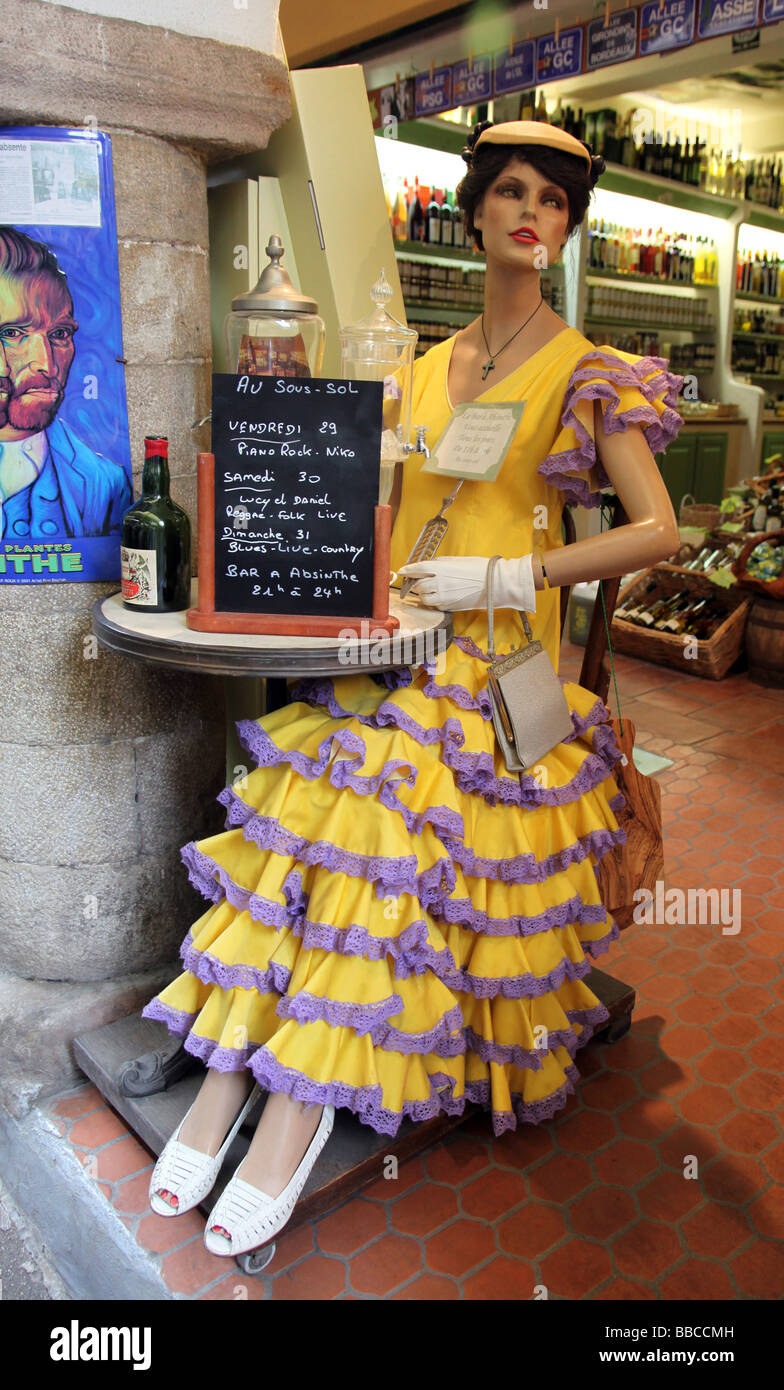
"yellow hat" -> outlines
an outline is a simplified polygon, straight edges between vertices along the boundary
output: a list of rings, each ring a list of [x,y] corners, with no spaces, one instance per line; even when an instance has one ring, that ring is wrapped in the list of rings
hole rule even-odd
[[[575,137],[560,128],[541,121],[525,121],[521,120],[494,124],[481,133],[474,146],[474,151],[483,143],[491,143],[507,145],[543,145],[565,153],[576,155],[584,160],[590,174],[592,170],[592,156],[584,144]]]

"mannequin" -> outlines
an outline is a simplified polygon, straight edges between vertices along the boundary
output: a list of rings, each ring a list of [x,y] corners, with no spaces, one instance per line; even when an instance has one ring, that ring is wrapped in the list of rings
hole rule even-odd
[[[467,232],[474,236],[480,249],[484,250],[487,260],[483,315],[457,334],[451,345],[445,376],[446,399],[451,409],[462,401],[472,401],[497,389],[503,400],[503,384],[508,378],[510,392],[515,389],[528,362],[542,366],[542,380],[554,354],[569,346],[575,365],[565,399],[579,384],[582,367],[598,356],[592,345],[571,329],[541,300],[540,277],[544,249],[546,265],[554,262],[585,214],[591,189],[603,167],[603,162],[592,157],[587,147],[562,131],[539,122],[513,122],[498,126],[478,126],[464,153],[469,172],[457,193],[464,212]],[[597,456],[593,476],[603,486],[602,471],[617,493],[629,518],[627,525],[573,544],[566,548],[559,544],[560,521],[554,505],[548,529],[537,534],[531,530],[527,515],[520,515],[518,530],[530,532],[530,545],[521,552],[513,548],[511,532],[504,551],[505,559],[499,567],[505,606],[496,616],[508,618],[507,628],[500,628],[498,648],[513,641],[517,631],[514,622],[520,616],[513,611],[522,606],[532,615],[542,610],[542,620],[548,623],[546,640],[557,668],[557,640],[554,634],[554,617],[558,586],[614,576],[654,563],[673,553],[678,543],[677,526],[668,495],[646,437],[658,440],[661,432],[673,436],[681,422],[672,406],[679,379],[662,372],[663,364],[656,365],[657,359],[634,359],[627,354],[607,350],[611,358],[609,374],[602,361],[596,365],[596,382],[591,386],[592,402],[583,400],[580,406],[583,433],[592,432]],[[211,1053],[218,1032],[208,1033],[209,1044],[205,1043],[205,1035],[198,1031],[192,1049],[205,1058],[227,1057],[228,1061],[212,1061],[196,1101],[176,1136],[177,1142],[190,1154],[215,1156],[252,1089],[254,1061],[264,1058],[264,1066],[255,1071],[256,1079],[271,1091],[248,1154],[240,1169],[239,1177],[262,1197],[275,1200],[309,1161],[313,1140],[322,1119],[323,1105],[311,1098],[297,1099],[295,1092],[331,1093],[331,1085],[308,1081],[313,1071],[283,1068],[279,1085],[268,1084],[266,1041],[256,1038],[253,1046],[259,1049],[246,1057],[241,1043],[227,1041],[222,1032],[218,1052]],[[428,485],[426,478],[413,473],[419,461],[409,460],[403,488],[403,502],[393,538],[392,564],[398,564],[398,572],[417,581],[413,591],[422,602],[441,608],[449,607],[454,613],[471,613],[471,624],[464,632],[464,647],[451,651],[455,660],[466,662],[463,651],[471,655],[481,644],[482,625],[486,618],[486,599],[484,581],[488,557],[501,542],[495,548],[495,537],[488,532],[483,554],[461,555],[458,551],[466,545],[454,546],[461,534],[452,523],[443,544],[444,554],[418,565],[402,565],[423,518],[434,513],[428,499],[420,497]],[[182,976],[144,1011],[149,1016],[163,1019],[173,1031],[183,1032],[198,1005],[184,1003],[186,991],[202,988]],[[323,717],[323,729],[326,734],[337,728],[356,728],[358,736],[364,737],[369,718],[366,714],[362,724],[352,719],[346,727],[349,682],[361,682],[361,677],[345,677],[341,686],[340,713],[336,715],[331,705],[329,715],[318,707],[327,701],[321,694],[305,695]],[[178,1214],[196,1203],[188,1200],[181,1201],[172,1186],[151,1185],[151,1202],[161,1214]],[[242,1248],[234,1233],[218,1223],[208,1222],[207,1243],[216,1253],[235,1254]],[[552,1113],[553,1096],[548,1094],[540,1101],[515,1101],[520,1092],[512,1091],[511,1109],[521,1118]],[[623,392],[628,390],[630,403],[622,425],[616,423],[613,407],[606,407],[613,388],[604,379],[617,370],[619,384],[616,393],[619,403]],[[546,978],[534,971],[536,987],[532,996],[513,988],[504,994],[504,999],[530,1000],[531,1019],[545,996]],[[443,1066],[445,1072],[459,1063],[459,1041],[454,1041],[460,1027],[454,1023],[454,1011],[450,1011],[451,1030],[438,1055],[454,1059]],[[483,668],[477,662],[471,690],[455,697],[465,710],[480,705]],[[589,707],[591,701],[584,699],[575,716],[582,735],[596,727],[599,716],[595,707],[590,715],[579,712]],[[194,968],[202,981],[215,985],[216,977],[213,967],[204,966],[211,950],[208,944]],[[339,794],[350,799],[357,847],[362,848],[362,816],[357,819],[356,798],[349,789]],[[397,1058],[399,1054],[392,1045],[385,1050],[382,1041],[373,1054],[379,1061],[379,1076],[388,1061],[390,1050]],[[339,1006],[330,1002],[333,1013],[304,1014],[304,1018],[330,1018],[333,1030],[340,1027]],[[582,965],[573,969],[567,964],[566,973],[551,972],[554,979],[575,980],[581,978]],[[558,459],[572,458],[575,452],[573,444],[570,453],[555,454],[552,472],[542,476],[555,478],[559,487]],[[464,739],[465,746],[471,749],[483,728],[475,713],[470,742]],[[404,964],[394,982],[395,993],[404,991],[402,981],[411,978]],[[488,1043],[483,1047],[498,1049],[491,1059],[497,1061],[512,1044]],[[404,1112],[420,1118],[435,1111],[417,1110],[418,1101],[411,1101],[412,1109],[407,1109],[404,1097]],[[529,402],[534,400],[538,375],[533,371],[527,385]],[[280,824],[286,824],[285,799],[281,810],[259,811],[261,815],[280,816]],[[256,882],[256,865],[247,869],[243,885],[247,887]],[[641,384],[641,395],[634,392],[629,384],[632,367]],[[336,1075],[333,1079],[343,1083],[342,1060],[339,1052],[335,1058]],[[243,985],[238,989],[227,983],[223,988],[233,995],[232,1008],[242,993]],[[601,904],[586,909],[585,920],[598,920]],[[420,360],[426,365],[432,354],[440,354],[438,361],[443,363],[443,343]],[[667,406],[648,404],[661,398],[664,388],[660,380],[666,378]],[[337,1099],[336,1104],[348,1104],[363,1118],[361,1103]],[[502,1129],[514,1123],[506,1109],[498,1121]],[[558,1090],[558,1104],[565,1103],[565,1091],[573,1088],[570,1081]],[[273,742],[279,747],[284,731],[276,722]],[[578,1000],[573,1017],[588,1015],[591,1011],[587,1004],[581,1011]],[[520,791],[519,806],[538,805],[534,796],[526,801]],[[443,774],[444,761],[433,765],[433,778]],[[471,488],[479,489],[497,485],[472,483],[462,489],[464,494]],[[384,1092],[386,1106],[382,1115],[388,1116],[391,1108],[397,1113],[400,1105],[391,1106]],[[347,947],[337,947],[342,965],[350,953]],[[330,1043],[351,1031],[344,1027],[341,1033],[329,1032]],[[443,479],[434,479],[431,488],[443,491]],[[364,954],[369,962],[377,961],[379,953],[372,951]],[[211,912],[227,911],[210,891],[213,902],[219,903]],[[300,1086],[288,1079],[295,1073],[305,1079]],[[492,816],[507,815],[508,806],[502,805]],[[320,949],[311,953],[319,958],[320,968],[326,968]],[[259,723],[266,728],[277,716],[268,716]],[[434,1083],[434,1094],[444,1094],[444,1085]],[[390,738],[403,738],[393,726],[388,732]],[[610,779],[600,784],[610,792],[615,785]],[[504,823],[514,830],[518,821],[509,817]],[[337,996],[337,990],[327,988],[328,1002]],[[395,690],[388,702],[402,698],[403,692]],[[410,517],[406,515],[407,503],[410,511],[417,505],[420,511]],[[266,862],[264,851],[259,849],[259,868]],[[481,528],[462,533],[472,538],[481,532]],[[365,1121],[379,1128],[383,1121],[369,1118]],[[417,755],[424,765],[425,748],[423,744]],[[600,745],[597,737],[594,743],[594,765]],[[562,1060],[568,1078],[571,1069],[565,1056]],[[617,833],[610,819],[607,823],[610,835]],[[402,554],[395,558],[394,547],[396,539]],[[551,488],[547,495],[551,501],[559,496]],[[221,1013],[221,1018],[229,1019],[229,1029],[234,1015]],[[584,775],[582,771],[568,785],[573,786]],[[367,1029],[357,1032],[360,1040],[368,1036]],[[608,746],[608,735],[604,732],[601,747]],[[372,844],[371,853],[382,853],[377,844]],[[644,381],[644,368],[655,384]],[[501,799],[513,799],[513,792],[505,792]],[[481,1046],[469,1038],[468,1049]],[[353,1091],[353,1085],[346,1082],[343,1091]],[[460,709],[454,706],[449,712],[460,716]],[[594,833],[600,837],[608,832],[598,828]],[[553,428],[558,431],[558,419],[553,415]],[[646,419],[647,423],[635,423],[635,416]],[[524,457],[517,466],[523,469],[527,467]],[[204,842],[205,852],[209,856],[210,842]],[[604,936],[597,950],[606,949]],[[567,1043],[568,1056],[575,1056],[571,1046]],[[539,939],[528,935],[526,945]],[[413,1047],[401,1046],[400,1051],[413,1051]],[[577,873],[575,857],[570,873]],[[486,504],[487,493],[476,505]],[[526,233],[516,234],[520,227],[528,228]],[[578,485],[584,491],[587,486],[584,479]],[[589,765],[592,761],[590,753],[584,749]],[[536,817],[543,813],[536,809],[530,813]],[[327,964],[335,958],[327,951]],[[335,927],[344,926],[341,921],[329,924]],[[412,1026],[412,1034],[418,1035],[418,1026]],[[535,459],[528,470],[534,475]],[[602,717],[606,723],[609,717],[604,709]],[[477,986],[476,995],[482,997],[482,989]],[[507,532],[500,530],[501,539],[505,540]],[[522,885],[535,881],[521,878]],[[447,678],[443,678],[440,689],[445,688]],[[320,779],[314,785],[318,789],[323,784]],[[488,806],[499,805],[490,798]],[[357,1098],[363,1088],[358,1082]],[[216,848],[215,862],[221,862]],[[559,805],[555,799],[546,804]],[[565,377],[560,390],[567,386]],[[387,1127],[380,1132],[394,1132]],[[563,182],[557,183],[556,172]],[[463,787],[458,775],[457,786]],[[496,1126],[495,1109],[492,1122]],[[494,363],[488,370],[487,361]],[[454,547],[450,553],[450,538]],[[311,1068],[316,1068],[315,1056]],[[241,968],[232,966],[225,970]]]

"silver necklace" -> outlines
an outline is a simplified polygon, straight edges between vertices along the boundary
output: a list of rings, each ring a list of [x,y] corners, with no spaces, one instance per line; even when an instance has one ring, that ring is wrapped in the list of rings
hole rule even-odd
[[[482,374],[485,381],[490,371],[494,370],[495,366],[495,360],[518,335],[531,320],[541,306],[544,301],[542,294],[539,302],[536,307],[520,327],[494,355],[490,350],[484,328],[484,315],[482,312],[481,321],[481,328],[482,334],[488,354],[488,361],[482,365]]]

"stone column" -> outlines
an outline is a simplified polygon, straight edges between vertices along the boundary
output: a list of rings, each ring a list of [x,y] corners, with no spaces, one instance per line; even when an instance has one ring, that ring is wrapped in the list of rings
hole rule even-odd
[[[89,615],[94,599],[117,589],[117,583],[55,583],[0,586],[4,694],[0,757],[4,813],[0,822],[0,1100],[16,1113],[77,1075],[69,1045],[75,1034],[139,1008],[171,975],[178,944],[205,904],[189,887],[178,847],[222,828],[224,814],[215,799],[224,781],[224,700],[220,681],[151,667],[96,647]],[[209,429],[193,427],[209,411],[211,366],[206,181],[207,162],[259,149],[289,114],[288,74],[279,57],[33,0],[4,0],[0,124],[94,125],[112,136],[127,391],[135,493],[139,490],[144,434],[160,432],[169,436],[173,495],[189,512],[195,536],[195,454],[209,444]]]

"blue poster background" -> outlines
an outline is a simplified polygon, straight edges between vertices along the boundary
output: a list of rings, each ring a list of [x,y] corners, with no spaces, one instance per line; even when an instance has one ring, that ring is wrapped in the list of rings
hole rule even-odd
[[[492,61],[490,54],[473,58],[473,65],[470,69],[468,60],[464,60],[453,66],[452,89],[452,106],[469,105],[487,100],[493,96]]]
[[[762,22],[766,24],[775,22],[780,19],[784,18],[784,0],[763,0],[763,5]]]
[[[75,350],[65,392],[54,423],[61,422],[91,451],[123,469],[128,487],[126,509],[132,502],[131,465],[123,359],[121,308],[110,137],[100,132],[63,129],[13,127],[0,129],[0,139],[57,141],[89,140],[98,144],[101,226],[59,225],[8,222],[18,230],[48,246],[67,278],[78,328],[74,338]],[[0,582],[28,583],[120,579],[120,528],[108,535],[76,536],[47,526],[47,534],[16,535],[4,533],[0,542]],[[55,567],[54,557],[70,556],[67,565],[61,558]],[[38,545],[37,557],[28,548]]]
[[[700,0],[698,31],[699,37],[705,39],[756,26],[759,12],[759,0]]]
[[[583,27],[573,27],[561,31],[557,42],[554,32],[536,39],[536,82],[542,83],[580,74],[582,67]]]
[[[641,7],[639,52],[641,56],[685,46],[693,42],[695,25],[695,0],[666,0],[662,9],[658,0],[652,0]]]
[[[415,115],[421,116],[451,109],[451,86],[452,70],[450,66],[435,70],[431,80],[429,72],[415,75]]]
[[[514,45],[511,55],[508,48],[497,52],[494,57],[494,91],[496,95],[507,94],[533,86],[535,77],[535,46],[532,39]]]

